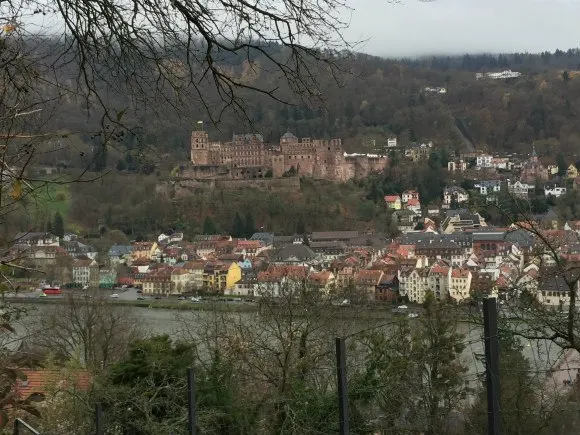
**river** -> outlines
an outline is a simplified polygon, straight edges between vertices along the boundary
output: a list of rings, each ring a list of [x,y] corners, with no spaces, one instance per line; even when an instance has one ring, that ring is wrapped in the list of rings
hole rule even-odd
[[[129,307],[140,322],[146,335],[155,335],[166,334],[176,339],[183,338],[183,324],[182,319],[186,316],[193,321],[203,322],[209,320],[214,313],[210,311],[183,311],[168,309],[152,309],[137,307]],[[462,355],[462,359],[469,368],[469,375],[475,379],[477,375],[483,373],[483,366],[481,360],[484,353],[484,346],[481,326],[466,322],[461,322],[458,328],[460,333],[465,334],[465,349]],[[560,349],[550,341],[544,340],[524,341],[524,354],[537,370],[544,371],[557,364]],[[12,324],[15,330],[15,334],[4,336],[3,344],[13,349],[17,348],[22,338],[29,337],[36,333],[31,327],[37,317],[41,318],[47,309],[51,309],[55,306],[51,304],[26,304],[29,313],[20,320]],[[390,312],[382,318],[376,318],[340,319],[341,328],[346,331],[356,331],[388,322],[391,317]],[[252,321],[258,314],[254,312],[236,312],[235,316]]]

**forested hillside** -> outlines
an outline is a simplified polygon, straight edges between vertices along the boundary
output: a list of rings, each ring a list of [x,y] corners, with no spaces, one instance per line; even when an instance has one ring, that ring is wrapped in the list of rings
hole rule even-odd
[[[130,128],[114,147],[108,147],[109,154],[97,168],[107,166],[150,173],[154,165],[163,162],[173,163],[187,159],[190,132],[198,120],[203,120],[213,140],[228,140],[233,133],[255,130],[262,133],[267,141],[276,141],[288,129],[299,136],[320,137],[341,137],[349,151],[362,151],[380,148],[388,135],[396,134],[401,142],[433,140],[438,145],[445,145],[458,150],[462,142],[457,125],[461,126],[465,135],[479,148],[487,148],[492,151],[507,151],[528,149],[533,141],[540,154],[561,150],[568,155],[580,146],[580,126],[576,121],[580,111],[580,81],[576,69],[580,64],[580,54],[577,49],[536,55],[524,54],[451,57],[396,61],[358,54],[340,62],[341,74],[334,79],[322,69],[318,78],[323,92],[323,99],[315,103],[302,101],[283,85],[278,90],[280,99],[293,104],[285,104],[266,95],[245,90],[240,94],[244,101],[243,111],[220,106],[217,93],[212,107],[220,113],[219,122],[212,124],[205,113],[205,108],[197,101],[186,102],[180,107],[165,107],[163,100],[155,107],[144,105],[124,95],[111,92],[109,106],[121,113],[123,122]],[[100,128],[100,114],[97,104],[91,106],[80,100],[62,106],[51,121],[53,127],[77,133],[61,141],[59,148],[65,143],[63,152],[46,154],[44,163],[51,164],[64,159],[74,165],[80,149],[88,160],[92,148],[100,139],[92,133]],[[267,74],[267,60],[257,53],[254,59],[222,58],[224,68],[241,78],[250,86],[255,83],[277,87],[276,78]],[[475,80],[474,71],[498,71],[507,67],[524,73],[520,78],[507,80]],[[446,94],[424,92],[425,86],[441,86],[447,89]],[[274,54],[283,55],[275,47],[269,47]]]

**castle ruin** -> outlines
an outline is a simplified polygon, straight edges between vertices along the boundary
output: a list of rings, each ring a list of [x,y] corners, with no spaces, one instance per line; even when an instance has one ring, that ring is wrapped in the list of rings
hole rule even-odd
[[[180,176],[195,179],[238,179],[277,178],[292,174],[336,181],[341,181],[368,176],[371,172],[381,172],[388,164],[388,157],[374,154],[348,154],[343,151],[340,139],[324,139],[298,138],[289,131],[281,137],[279,144],[267,144],[261,134],[235,134],[230,142],[223,143],[210,141],[208,133],[202,130],[192,131],[191,142],[191,164],[180,167]]]

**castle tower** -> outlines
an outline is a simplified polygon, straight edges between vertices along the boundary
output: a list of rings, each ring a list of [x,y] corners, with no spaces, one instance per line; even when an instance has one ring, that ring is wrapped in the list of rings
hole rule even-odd
[[[197,165],[209,165],[209,152],[208,133],[202,130],[197,130],[192,132],[191,141],[191,160],[192,164]]]

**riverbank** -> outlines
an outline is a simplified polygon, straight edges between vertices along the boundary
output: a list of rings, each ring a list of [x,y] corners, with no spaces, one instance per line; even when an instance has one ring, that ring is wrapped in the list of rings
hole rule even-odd
[[[192,302],[188,300],[164,299],[133,300],[107,299],[107,303],[113,306],[128,306],[138,308],[159,310],[195,311],[259,313],[263,309],[258,302],[249,302],[241,299],[232,301],[218,300],[210,300],[198,302]],[[423,308],[419,306],[409,306],[409,310],[402,310],[396,313],[392,312],[395,306],[388,304],[382,305],[329,305],[323,308],[324,314],[330,317],[349,319],[363,318],[379,320],[398,316],[405,317],[410,313],[420,314]],[[52,297],[19,297],[5,298],[5,302],[16,304],[46,305],[67,303],[67,299],[61,296]],[[292,314],[297,317],[303,317],[309,315],[307,306],[303,312],[296,310]],[[282,307],[274,305],[270,307],[273,312],[282,311]]]
[[[140,308],[172,310],[197,311],[227,311],[250,312],[255,312],[259,309],[256,304],[242,303],[229,303],[205,302],[193,303],[189,301],[174,301],[152,300],[113,300],[107,300],[108,304],[116,306],[128,306]],[[46,297],[42,298],[5,298],[4,300],[9,303],[40,305],[51,304],[62,304],[67,303],[67,299],[60,297]]]

